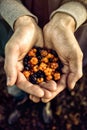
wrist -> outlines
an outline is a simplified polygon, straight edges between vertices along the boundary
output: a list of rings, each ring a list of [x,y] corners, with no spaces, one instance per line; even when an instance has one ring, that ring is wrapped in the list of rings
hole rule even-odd
[[[15,21],[14,26],[14,30],[16,30],[18,28],[25,27],[36,24],[36,22],[34,18],[30,16],[22,16],[20,17]]]
[[[51,19],[56,13],[64,13],[71,16],[75,21],[75,30],[79,28],[87,19],[87,10],[84,5],[77,1],[69,1],[71,2],[67,2],[59,7],[56,11],[55,9],[50,16]]]
[[[75,21],[73,17],[67,14],[63,13],[56,13],[52,18],[51,20],[55,21],[58,25],[59,26],[60,25],[62,27],[70,29],[74,32],[75,30]]]

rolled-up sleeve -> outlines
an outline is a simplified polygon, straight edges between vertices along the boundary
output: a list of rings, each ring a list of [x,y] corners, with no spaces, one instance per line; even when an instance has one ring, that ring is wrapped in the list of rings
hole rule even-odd
[[[0,13],[2,17],[6,20],[9,25],[13,28],[14,23],[17,19],[18,18],[25,15],[28,15],[32,17],[38,22],[38,20],[36,16],[32,14],[29,10],[28,11],[26,7],[25,9],[25,5],[24,7],[20,0],[0,0]]]
[[[53,11],[50,17],[50,20],[56,13],[60,12],[61,13],[65,13],[73,17],[75,21],[76,25],[76,29],[87,20],[87,10],[84,5],[79,2],[73,1],[65,3],[64,4],[60,6],[57,10]]]

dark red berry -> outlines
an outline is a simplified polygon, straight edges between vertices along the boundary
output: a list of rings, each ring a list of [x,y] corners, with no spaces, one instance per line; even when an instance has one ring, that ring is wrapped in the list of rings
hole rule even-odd
[[[33,74],[29,76],[29,81],[34,84],[38,83],[37,82],[37,78],[35,74]]]

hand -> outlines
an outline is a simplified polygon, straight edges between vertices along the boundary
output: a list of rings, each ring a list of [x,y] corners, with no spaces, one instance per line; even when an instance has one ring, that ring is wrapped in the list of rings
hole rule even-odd
[[[44,34],[45,46],[48,48],[53,48],[58,54],[58,55],[64,66],[62,70],[63,74],[60,80],[57,85],[57,90],[54,96],[58,94],[58,89],[59,91],[62,81],[63,81],[64,82],[63,86],[61,87],[65,88],[66,84],[70,89],[73,89],[77,81],[81,78],[82,74],[82,61],[83,55],[78,43],[75,37],[74,38],[75,23],[74,19],[70,16],[66,14],[58,13],[54,15],[54,16],[51,20],[44,28]],[[65,82],[63,80],[64,80],[67,82]]]
[[[12,37],[10,39],[6,45],[5,50],[5,67],[4,67],[6,72],[7,78],[7,85],[10,86],[14,85],[15,84],[21,89],[26,92],[30,94],[34,95],[38,97],[42,97],[44,94],[43,90],[38,86],[40,85],[34,85],[28,82],[23,75],[21,71],[23,68],[23,59],[28,52],[34,45],[43,46],[43,39],[41,30],[37,25],[35,21],[32,17],[27,16],[23,16],[19,18],[18,19],[15,23],[14,28],[14,33]]]
[[[50,89],[54,86],[55,86],[55,83],[52,84],[51,81],[48,83],[42,84],[41,86],[49,91],[49,97],[48,95],[43,97],[40,99],[44,102],[47,102],[51,100],[58,94],[67,86],[71,89],[73,89],[77,81],[81,78],[82,74],[82,61],[83,55],[81,50],[79,46],[77,41],[74,36],[75,24],[75,23],[74,19],[70,16],[66,14],[60,13],[58,13],[54,15],[54,16],[51,20],[47,25],[45,25],[43,32],[44,34],[45,46],[48,48],[54,49],[57,52],[60,59],[64,66],[62,70],[62,74],[63,73],[59,82],[57,83],[55,91],[51,91]],[[30,98],[36,101],[37,101],[41,100],[38,98],[38,100],[35,100],[35,97],[33,96]],[[49,86],[51,87],[48,87]]]
[[[36,97],[38,96],[31,95],[29,96],[32,101],[37,103],[41,101],[45,103],[49,102],[51,100],[58,94],[65,89],[66,80],[66,76],[64,74],[61,79],[61,84],[60,82],[58,86],[56,82],[52,80],[47,82],[42,82],[40,85],[42,88],[44,92],[44,96],[42,98]]]

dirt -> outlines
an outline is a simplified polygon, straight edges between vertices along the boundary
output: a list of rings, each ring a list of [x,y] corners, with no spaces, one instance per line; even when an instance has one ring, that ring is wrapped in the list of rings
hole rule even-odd
[[[16,105],[14,101],[12,96],[7,93],[6,78],[6,77],[3,66],[4,66],[4,60],[1,56],[0,58],[0,130],[40,130],[87,130],[87,66],[84,67],[84,73],[83,77],[79,80],[74,89],[75,90],[70,91],[69,89],[66,89],[62,92],[54,99],[51,102],[51,110],[53,115],[51,120],[48,123],[44,122],[42,113],[45,104],[40,103],[36,104],[31,101],[29,101],[26,103],[26,107],[22,107],[23,111],[22,115],[18,121],[15,124],[11,125],[8,124],[8,118],[10,113],[14,110]]]

